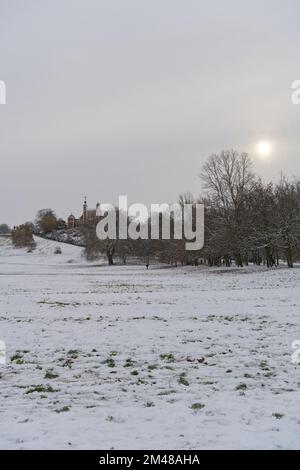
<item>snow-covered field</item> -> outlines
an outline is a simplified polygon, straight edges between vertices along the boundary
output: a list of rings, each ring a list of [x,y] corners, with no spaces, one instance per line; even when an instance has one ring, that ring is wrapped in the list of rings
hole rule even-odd
[[[0,339],[6,343],[6,365],[0,365],[0,449],[75,449],[136,448],[141,449],[300,448],[300,367],[291,363],[291,343],[300,337],[300,270],[249,268],[245,269],[167,268],[152,267],[148,272],[143,266],[122,266],[88,265],[81,256],[81,248],[39,239],[35,253],[14,249],[0,238]],[[62,255],[52,254],[56,245],[62,246]]]

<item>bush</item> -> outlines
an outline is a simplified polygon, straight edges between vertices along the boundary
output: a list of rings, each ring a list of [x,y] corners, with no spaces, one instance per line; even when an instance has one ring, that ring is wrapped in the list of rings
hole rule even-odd
[[[62,251],[60,247],[56,247],[54,250],[54,254],[62,254]]]
[[[27,247],[32,250],[35,246],[35,243],[33,238],[33,234],[32,227],[28,224],[24,224],[14,228],[11,233],[12,242],[14,246],[18,248]]]

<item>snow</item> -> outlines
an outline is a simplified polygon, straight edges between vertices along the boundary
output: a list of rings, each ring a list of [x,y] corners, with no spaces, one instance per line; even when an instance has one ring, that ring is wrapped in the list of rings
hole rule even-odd
[[[299,413],[300,366],[292,363],[292,342],[300,338],[300,269],[289,270],[285,268],[270,270],[255,267],[225,269],[198,267],[171,268],[134,266],[109,266],[99,263],[89,264],[83,258],[79,247],[38,239],[35,253],[12,248],[8,241],[0,238],[0,339],[6,343],[6,365],[0,365],[0,449],[207,449],[299,449],[300,418]],[[62,255],[53,254],[56,246],[61,246]]]

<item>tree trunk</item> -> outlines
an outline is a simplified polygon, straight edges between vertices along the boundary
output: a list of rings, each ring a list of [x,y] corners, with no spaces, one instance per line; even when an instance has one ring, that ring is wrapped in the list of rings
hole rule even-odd
[[[113,254],[109,252],[107,254],[108,262],[109,266],[112,266],[114,264],[113,261]]]
[[[239,267],[243,267],[243,263],[241,254],[237,254],[235,257],[237,267],[238,266]]]
[[[287,259],[287,263],[289,268],[293,268],[293,258],[292,251],[290,246],[288,246],[286,253]]]

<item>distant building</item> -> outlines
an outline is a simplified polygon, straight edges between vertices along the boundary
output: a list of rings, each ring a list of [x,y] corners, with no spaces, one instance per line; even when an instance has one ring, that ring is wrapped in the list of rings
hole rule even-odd
[[[86,196],[83,205],[83,209],[82,214],[78,219],[71,213],[68,218],[67,220],[67,224],[68,228],[74,228],[78,226],[87,225],[96,225],[100,218],[97,214],[100,206],[100,203],[98,202],[95,209],[88,209],[87,200]]]
[[[68,228],[72,228],[76,227],[77,223],[75,216],[72,214],[70,214],[67,220],[67,226]]]

